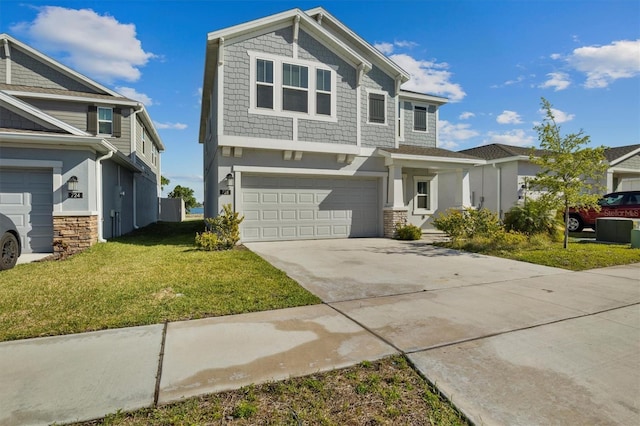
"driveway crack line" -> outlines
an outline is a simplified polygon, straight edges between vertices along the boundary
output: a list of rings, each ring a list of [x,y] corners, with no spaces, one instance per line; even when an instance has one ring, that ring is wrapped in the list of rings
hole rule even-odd
[[[154,392],[154,396],[153,407],[157,407],[158,405],[159,396],[161,379],[162,375],[162,371],[164,356],[166,340],[167,331],[168,325],[168,321],[165,321],[163,328],[159,357],[158,362],[158,367],[156,376],[156,380]]]

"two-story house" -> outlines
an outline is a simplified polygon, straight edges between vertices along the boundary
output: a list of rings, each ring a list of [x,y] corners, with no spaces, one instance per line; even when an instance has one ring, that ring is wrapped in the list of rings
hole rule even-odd
[[[199,141],[204,146],[205,217],[215,217],[226,203],[245,216],[241,229],[241,241],[393,236],[395,223],[405,221],[425,228],[434,213],[452,207],[470,205],[469,168],[483,161],[474,157],[438,148],[438,109],[448,101],[440,97],[402,90],[401,85],[409,80],[409,74],[323,9],[317,8],[305,12],[296,9],[209,33],[207,41]],[[454,191],[439,191],[445,182],[454,186]]]
[[[164,146],[144,106],[115,92],[67,67],[6,34],[0,34],[0,212],[10,217],[18,228],[24,253],[58,250],[79,251],[98,241],[124,234],[138,227],[157,221],[161,158]]]

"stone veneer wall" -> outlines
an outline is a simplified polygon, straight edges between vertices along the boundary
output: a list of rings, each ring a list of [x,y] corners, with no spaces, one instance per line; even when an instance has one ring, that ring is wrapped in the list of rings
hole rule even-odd
[[[98,215],[90,216],[55,216],[53,219],[53,226],[54,234],[53,243],[54,252],[60,254],[64,253],[71,254],[80,252],[90,247],[98,241]]]
[[[406,209],[401,210],[385,209],[383,212],[384,237],[389,238],[394,238],[397,223],[407,223],[408,214]]]

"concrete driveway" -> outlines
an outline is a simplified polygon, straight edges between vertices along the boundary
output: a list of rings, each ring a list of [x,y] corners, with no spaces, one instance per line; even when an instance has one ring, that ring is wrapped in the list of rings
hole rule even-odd
[[[580,272],[576,272],[436,248],[422,241],[406,242],[384,239],[349,239],[246,244],[249,248],[281,269],[331,306],[407,356],[422,373],[444,393],[476,424],[640,424],[640,264]]]

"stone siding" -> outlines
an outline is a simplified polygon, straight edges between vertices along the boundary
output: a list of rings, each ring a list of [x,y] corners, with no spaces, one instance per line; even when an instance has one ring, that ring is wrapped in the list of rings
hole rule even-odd
[[[384,238],[394,238],[396,230],[396,223],[407,223],[408,211],[405,209],[398,210],[390,209],[384,209],[383,215]]]
[[[80,252],[90,247],[98,241],[98,216],[55,216],[53,219],[53,225],[54,233],[53,242],[54,252],[57,254],[72,254]]]

